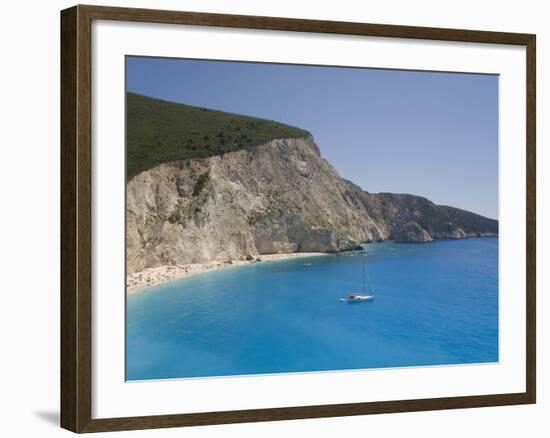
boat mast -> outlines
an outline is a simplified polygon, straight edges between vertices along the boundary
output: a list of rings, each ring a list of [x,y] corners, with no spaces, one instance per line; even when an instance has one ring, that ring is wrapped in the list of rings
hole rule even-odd
[[[365,295],[366,291],[366,281],[365,283],[366,275],[366,270],[365,266],[366,262],[365,258],[363,258],[363,267],[362,265],[363,270],[363,274],[362,291],[363,295]],[[365,257],[364,255],[363,257]]]

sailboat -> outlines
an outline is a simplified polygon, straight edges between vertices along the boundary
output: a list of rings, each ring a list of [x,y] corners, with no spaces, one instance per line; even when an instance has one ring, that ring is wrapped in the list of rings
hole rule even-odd
[[[366,256],[364,256],[362,268],[363,269],[362,286],[362,290],[361,294],[356,293],[352,293],[348,294],[346,298],[341,298],[340,301],[346,301],[351,303],[356,302],[372,301],[376,298],[374,292],[370,278],[366,269]],[[366,281],[367,277],[369,282],[371,293],[367,295],[366,288]]]

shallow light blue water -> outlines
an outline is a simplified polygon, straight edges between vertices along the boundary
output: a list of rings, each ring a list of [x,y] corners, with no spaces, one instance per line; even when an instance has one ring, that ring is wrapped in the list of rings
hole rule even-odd
[[[154,287],[127,297],[127,379],[131,380],[390,367],[493,362],[498,361],[498,238],[477,238],[457,241],[438,241],[432,244],[400,244],[389,242],[365,245],[367,256],[359,252],[267,262],[220,270]],[[363,257],[376,293],[374,302],[349,303],[338,300],[350,292],[361,291]]]

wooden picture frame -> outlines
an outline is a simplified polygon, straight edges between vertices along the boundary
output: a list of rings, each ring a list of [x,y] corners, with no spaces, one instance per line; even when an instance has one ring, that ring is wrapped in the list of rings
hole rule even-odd
[[[507,405],[536,403],[536,363],[535,222],[536,218],[535,191],[535,136],[536,81],[535,77],[536,35],[526,34],[310,20],[282,18],[87,6],[76,6],[61,12],[61,426],[75,432],[91,432],[297,419]],[[527,203],[526,218],[527,222],[526,347],[526,392],[519,393],[309,406],[184,414],[98,419],[92,419],[92,256],[92,191],[91,120],[92,114],[91,73],[92,69],[91,30],[92,20],[107,20],[302,32],[497,44],[525,46],[526,50],[526,101]]]

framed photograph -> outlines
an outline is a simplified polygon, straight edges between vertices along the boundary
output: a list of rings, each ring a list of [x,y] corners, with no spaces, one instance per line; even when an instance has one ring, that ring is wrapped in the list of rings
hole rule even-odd
[[[61,423],[76,433],[535,403],[535,35],[511,33],[88,6],[76,6],[61,12],[61,265]]]

